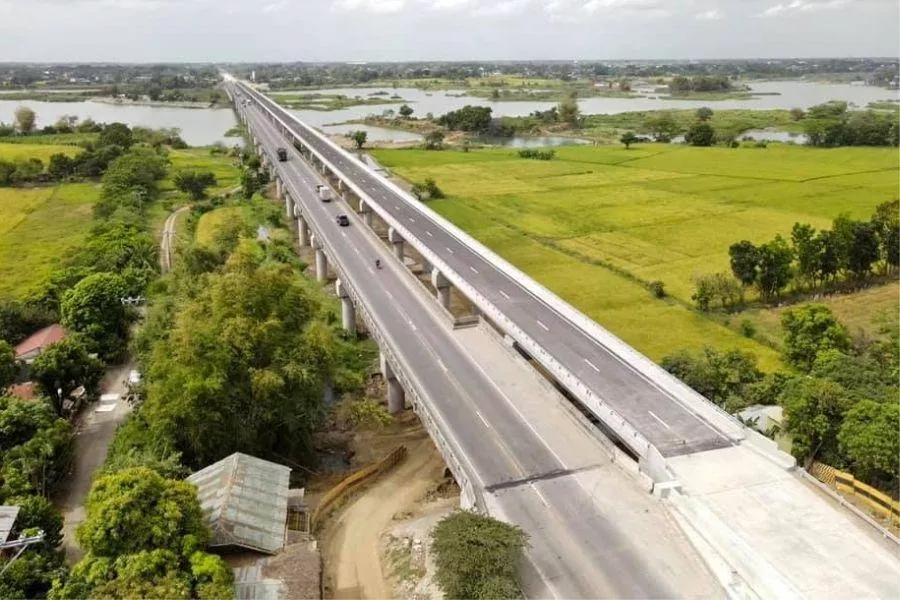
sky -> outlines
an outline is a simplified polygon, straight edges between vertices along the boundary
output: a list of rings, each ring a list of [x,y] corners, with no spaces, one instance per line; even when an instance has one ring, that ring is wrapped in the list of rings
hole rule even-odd
[[[900,52],[900,2],[893,0],[0,0],[0,62],[23,61],[46,62],[220,62],[589,59],[687,59],[871,56],[897,57]]]

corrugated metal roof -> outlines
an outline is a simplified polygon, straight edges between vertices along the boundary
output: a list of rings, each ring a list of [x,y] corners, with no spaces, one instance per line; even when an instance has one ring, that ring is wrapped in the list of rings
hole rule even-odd
[[[19,511],[19,506],[0,506],[0,544],[6,542],[12,530]]]
[[[198,486],[198,494],[204,514],[213,532],[211,547],[233,545],[269,553],[276,553],[282,549],[285,536],[290,468],[240,453],[236,453],[191,475],[186,480]]]

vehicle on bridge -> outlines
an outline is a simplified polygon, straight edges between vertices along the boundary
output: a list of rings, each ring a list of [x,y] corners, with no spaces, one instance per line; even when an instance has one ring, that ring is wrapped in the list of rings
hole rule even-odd
[[[284,162],[288,160],[288,156],[287,151],[284,147],[278,147],[276,151],[278,159],[280,162]]]
[[[341,214],[339,215],[338,215],[336,220],[338,225],[345,227],[350,225],[350,223],[349,219],[346,214]]]
[[[316,189],[319,199],[324,202],[330,202],[332,199],[332,192],[330,188],[325,185],[320,184],[316,186]]]

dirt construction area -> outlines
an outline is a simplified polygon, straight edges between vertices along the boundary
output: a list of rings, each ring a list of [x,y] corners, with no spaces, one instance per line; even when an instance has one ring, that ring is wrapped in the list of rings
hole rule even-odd
[[[382,599],[396,596],[384,563],[382,536],[400,521],[420,515],[423,507],[445,481],[443,461],[426,432],[409,411],[400,418],[403,423],[401,433],[395,429],[366,439],[356,439],[355,444],[360,452],[384,455],[399,444],[405,444],[408,451],[406,458],[393,469],[371,484],[355,494],[344,506],[332,515],[320,539],[323,551],[325,572],[325,596],[332,598],[355,598]]]

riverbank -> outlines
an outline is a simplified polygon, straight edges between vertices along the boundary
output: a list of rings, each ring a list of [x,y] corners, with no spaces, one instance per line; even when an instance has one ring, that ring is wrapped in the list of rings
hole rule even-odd
[[[139,106],[158,107],[175,108],[204,109],[229,108],[227,104],[220,105],[215,102],[170,101],[134,100],[101,96],[95,96],[88,99],[92,102],[121,106]]]
[[[412,102],[397,95],[389,96],[382,94],[371,94],[367,97],[358,96],[352,97],[342,94],[299,93],[291,92],[273,92],[270,97],[285,108],[296,110],[333,111],[358,106],[371,106],[408,103]]]

